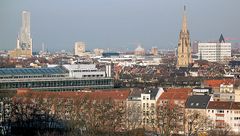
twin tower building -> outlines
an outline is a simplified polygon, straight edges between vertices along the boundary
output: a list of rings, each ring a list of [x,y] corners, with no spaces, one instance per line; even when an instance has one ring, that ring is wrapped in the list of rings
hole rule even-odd
[[[32,40],[30,30],[30,12],[26,11],[23,11],[22,14],[22,26],[19,34],[17,40],[17,48],[9,52],[10,57],[31,57],[32,55]],[[187,21],[186,12],[186,8],[184,5],[184,11],[182,23],[182,28],[180,32],[179,37],[177,52],[177,67],[187,67],[192,63],[191,52],[190,36],[189,32],[187,28]]]

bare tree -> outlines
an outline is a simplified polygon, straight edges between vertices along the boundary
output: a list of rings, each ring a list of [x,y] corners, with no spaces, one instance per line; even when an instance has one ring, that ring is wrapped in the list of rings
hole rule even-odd
[[[183,115],[182,108],[178,106],[175,106],[173,107],[168,104],[167,104],[163,106],[159,106],[157,109],[157,113],[156,118],[157,125],[156,125],[158,133],[159,133],[164,136],[166,135],[170,135],[174,133],[179,133],[177,132],[183,129]]]
[[[232,129],[229,125],[228,123],[224,123],[222,124],[220,125],[222,126],[216,126],[212,129],[208,131],[208,135],[211,136],[230,136],[231,134]]]
[[[142,116],[141,103],[140,103],[137,101],[128,101],[127,104],[126,112],[125,117],[126,115],[125,120],[126,126],[125,130],[130,132],[134,132],[134,130],[141,127],[142,120]]]
[[[212,123],[212,121],[208,119],[208,117],[204,115],[204,114],[199,111],[195,110],[191,111],[193,110],[187,110],[185,114],[185,126],[187,131],[187,135],[191,136],[195,135],[197,136],[199,133],[209,131],[207,130],[211,129]]]

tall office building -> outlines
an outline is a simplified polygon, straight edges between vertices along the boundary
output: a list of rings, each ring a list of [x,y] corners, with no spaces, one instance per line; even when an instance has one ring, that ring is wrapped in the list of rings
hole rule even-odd
[[[18,49],[27,50],[32,50],[32,40],[30,32],[30,12],[26,11],[23,11],[22,14],[22,25],[20,33],[17,40],[17,47]]]
[[[30,12],[26,11],[23,11],[22,14],[22,24],[20,32],[17,38],[17,48],[9,52],[11,58],[12,57],[31,57],[32,55],[32,40],[30,32]]]
[[[206,60],[212,62],[226,62],[230,60],[231,58],[231,43],[225,42],[223,35],[221,33],[220,39],[219,37],[219,42],[209,42],[205,43],[199,42],[198,45],[198,55],[199,60]]]
[[[182,28],[180,32],[179,37],[177,53],[177,67],[187,67],[192,63],[191,50],[190,36],[189,32],[187,28],[187,21],[186,12],[186,8],[184,5],[184,11],[182,23]]]

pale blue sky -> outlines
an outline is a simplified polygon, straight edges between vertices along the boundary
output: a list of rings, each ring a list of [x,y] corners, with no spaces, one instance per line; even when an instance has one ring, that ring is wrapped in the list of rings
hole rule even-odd
[[[47,46],[48,50],[60,50],[62,49],[71,51],[75,41],[84,41],[87,45],[87,49],[100,48],[109,48],[113,50],[117,49],[120,50],[132,49],[136,48],[138,43],[142,43],[143,47],[149,49],[153,46],[163,49],[173,49],[177,44],[178,36],[181,26],[183,9],[184,3],[187,7],[188,28],[189,26],[191,40],[198,40],[205,41],[218,39],[221,32],[226,37],[240,38],[240,9],[240,0],[0,0],[0,50],[11,49],[15,48],[16,44],[16,38],[21,26],[21,10],[27,10],[31,12],[31,33],[33,40],[33,50],[40,50],[42,42]]]

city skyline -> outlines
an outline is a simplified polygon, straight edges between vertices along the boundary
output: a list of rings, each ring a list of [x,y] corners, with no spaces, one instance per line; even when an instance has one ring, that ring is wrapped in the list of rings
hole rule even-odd
[[[139,42],[146,49],[150,49],[154,46],[160,49],[172,49],[177,47],[178,35],[181,25],[182,9],[185,4],[188,11],[187,15],[190,20],[188,20],[188,26],[190,30],[191,41],[198,40],[204,41],[215,40],[222,32],[225,37],[239,38],[240,36],[236,28],[238,27],[240,15],[237,14],[237,7],[240,3],[239,1],[234,1],[228,2],[223,0],[203,1],[169,1],[159,1],[155,0],[146,2],[142,0],[138,1],[134,0],[130,2],[124,1],[115,1],[105,0],[100,2],[68,1],[59,2],[54,0],[50,2],[45,0],[34,2],[28,0],[21,2],[15,0],[9,1],[4,0],[0,2],[0,16],[2,19],[2,24],[0,27],[0,39],[1,43],[0,50],[9,50],[16,47],[16,38],[21,26],[21,12],[24,10],[31,12],[31,33],[33,40],[33,51],[40,51],[43,42],[47,49],[51,51],[63,50],[72,51],[76,41],[83,41],[87,44],[86,49],[91,50],[95,48],[115,49],[132,50],[136,48]],[[216,7],[220,8],[217,10],[212,10]],[[231,41],[235,43],[240,41]]]

